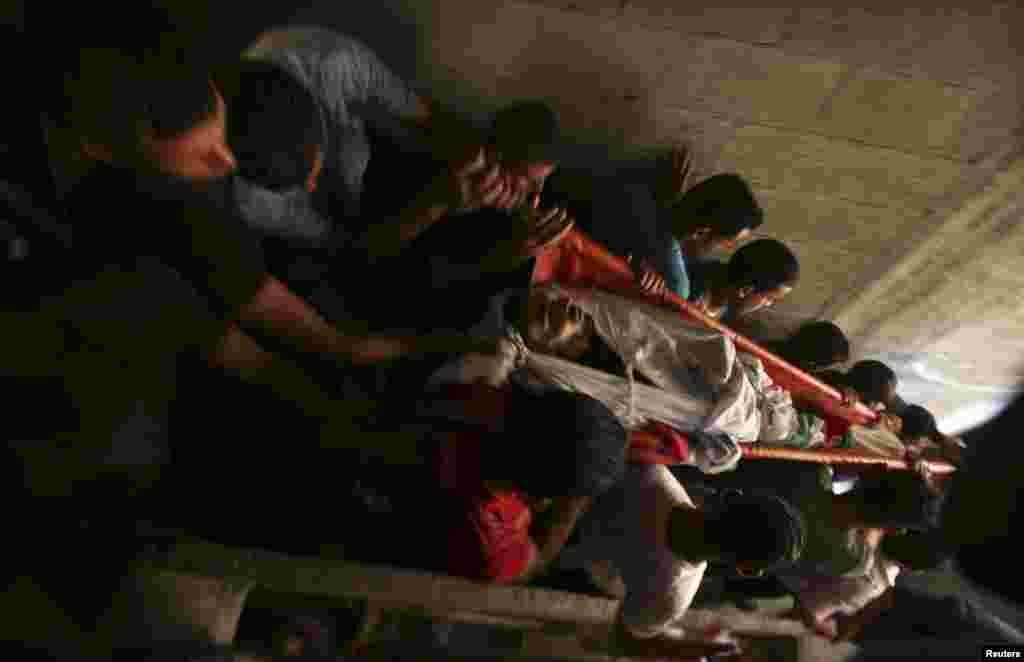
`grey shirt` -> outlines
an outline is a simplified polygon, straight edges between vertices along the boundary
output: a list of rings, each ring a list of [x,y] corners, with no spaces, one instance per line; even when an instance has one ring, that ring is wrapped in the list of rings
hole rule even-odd
[[[343,201],[345,216],[358,216],[363,179],[370,157],[370,145],[365,127],[382,114],[393,117],[408,117],[418,113],[423,103],[407,83],[393,73],[374,52],[357,40],[327,29],[308,26],[296,26],[266,32],[244,53],[245,57],[271,62],[291,73],[313,94],[321,111],[326,140],[323,170],[318,188],[331,191],[336,200]],[[243,190],[239,201],[248,220],[259,229],[292,238],[322,238],[332,227],[313,210],[311,193],[298,189],[277,194],[264,190],[252,191],[255,187],[240,185]]]

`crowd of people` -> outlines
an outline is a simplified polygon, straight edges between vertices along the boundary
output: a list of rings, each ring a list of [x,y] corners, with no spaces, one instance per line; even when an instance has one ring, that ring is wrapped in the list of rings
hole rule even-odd
[[[555,109],[540,101],[511,102],[481,126],[396,76],[370,47],[320,26],[269,29],[233,62],[210,62],[147,12],[113,45],[78,44],[7,129],[3,181],[7,283],[3,311],[8,337],[2,365],[7,397],[9,485],[29,507],[13,510],[35,585],[80,632],[99,632],[133,559],[172,530],[227,544],[420,568],[486,582],[541,583],[576,570],[594,591],[622,598],[616,640],[624,652],[671,650],[670,634],[708,576],[724,577],[738,591],[766,576],[797,599],[793,615],[827,638],[853,637],[859,615],[892,595],[896,574],[936,567],[944,558],[932,541],[949,476],[930,473],[928,459],[961,464],[964,443],[941,433],[929,411],[900,399],[895,372],[876,360],[841,370],[854,353],[842,331],[829,321],[811,321],[787,339],[755,339],[788,362],[881,414],[876,423],[860,425],[795,404],[817,446],[857,448],[910,460],[915,472],[834,472],[826,465],[742,462],[731,473],[707,473],[723,430],[676,429],[652,415],[640,425],[575,376],[560,383],[525,357],[548,357],[651,389],[671,390],[645,363],[637,370],[579,299],[531,282],[537,257],[575,229],[588,234],[635,269],[638,297],[673,293],[727,325],[773,305],[799,286],[800,262],[785,242],[760,236],[772,227],[746,179],[726,172],[697,181],[693,148],[683,142],[662,160],[591,175],[593,197],[581,198],[562,182],[563,142]],[[294,618],[280,632],[277,655],[308,654],[329,638],[318,625]],[[675,462],[653,462],[632,434],[642,428],[676,447]],[[709,367],[696,360],[685,366],[708,393],[718,393]],[[726,632],[686,633],[719,653],[732,641]],[[87,571],[67,563],[74,547],[103,559]],[[131,645],[161,659],[162,640]],[[213,654],[200,644],[187,660]]]

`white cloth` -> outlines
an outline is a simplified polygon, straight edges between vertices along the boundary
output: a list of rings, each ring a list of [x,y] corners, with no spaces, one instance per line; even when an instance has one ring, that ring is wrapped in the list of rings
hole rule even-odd
[[[694,565],[678,559],[668,547],[667,532],[670,514],[676,507],[692,508],[696,507],[682,486],[664,466],[629,465],[624,479],[614,488],[597,499],[578,525],[581,543],[563,551],[559,564],[565,567],[587,567],[590,563],[602,564],[605,569],[613,568],[624,585],[626,592],[621,606],[623,623],[637,636],[656,636],[671,628],[690,606],[707,568],[707,562]]]
[[[685,400],[689,418],[701,403],[706,405],[701,431],[728,434],[739,442],[780,441],[788,438],[800,427],[789,393],[772,383],[758,358],[737,353],[732,340],[723,335],[682,319],[679,314],[644,302],[639,302],[598,290],[546,285],[549,290],[569,298],[593,320],[596,333],[621,357],[628,371],[637,370],[665,393]],[[629,384],[633,390],[630,405],[649,396],[639,397],[639,385]],[[663,417],[657,420],[678,427]]]
[[[862,426],[854,425],[849,428],[854,448],[873,452],[885,456],[899,458],[903,457],[906,452],[905,446],[895,434],[879,426],[870,428]]]

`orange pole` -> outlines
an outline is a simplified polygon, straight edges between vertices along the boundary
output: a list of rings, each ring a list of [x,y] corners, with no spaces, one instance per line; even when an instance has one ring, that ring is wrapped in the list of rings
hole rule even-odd
[[[877,417],[876,413],[862,404],[851,407],[842,405],[842,396],[837,390],[793,366],[709,316],[674,293],[669,293],[663,298],[639,292],[633,271],[624,260],[608,252],[605,248],[575,227],[561,242],[540,256],[534,278],[536,282],[564,279],[568,284],[582,282],[605,289],[634,297],[639,293],[653,303],[667,303],[689,318],[732,339],[738,350],[759,357],[775,383],[792,393],[794,397],[815,406],[821,411],[856,424],[862,424],[874,421]],[[584,275],[582,265],[584,258],[592,263]]]
[[[742,445],[744,459],[767,459],[809,462],[824,464],[885,465],[888,469],[903,470],[911,470],[914,466],[904,459],[866,453],[861,451],[842,449],[803,449],[757,444]],[[931,471],[938,474],[946,474],[956,470],[955,466],[944,461],[926,460],[926,463]]]

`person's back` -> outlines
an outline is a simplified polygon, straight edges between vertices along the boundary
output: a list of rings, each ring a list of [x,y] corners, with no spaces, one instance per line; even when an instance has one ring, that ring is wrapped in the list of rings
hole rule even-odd
[[[607,491],[621,477],[625,462],[627,435],[621,424],[605,406],[585,396],[564,392],[534,393],[513,387],[491,389],[478,385],[446,385],[436,394],[443,398],[466,398],[462,424],[441,426],[450,431],[438,438],[436,475],[447,501],[443,515],[447,540],[447,558],[444,565],[451,574],[495,581],[510,581],[533,576],[553,561],[569,536],[580,514],[585,512],[592,498]],[[545,441],[553,437],[561,442],[553,446]],[[538,434],[537,425],[544,425],[544,434]],[[479,421],[467,426],[468,419]]]
[[[566,551],[561,562],[568,567],[581,566],[595,569],[594,563],[610,563],[625,590],[620,619],[628,642],[651,641],[673,627],[692,602],[710,563],[744,573],[757,573],[784,561],[791,561],[800,556],[804,538],[804,522],[786,502],[771,496],[731,494],[721,500],[704,500],[699,508],[664,466],[630,465],[624,480],[598,499],[579,525],[579,543]]]
[[[336,220],[360,217],[363,178],[373,154],[367,128],[381,125],[376,119],[381,113],[412,122],[425,122],[429,112],[426,105],[412,89],[389,69],[373,51],[355,39],[324,28],[308,26],[292,26],[263,33],[245,52],[246,58],[273,63],[292,74],[310,91],[322,110],[323,124],[328,140],[324,158],[324,187],[317,195],[327,200],[328,216]]]

